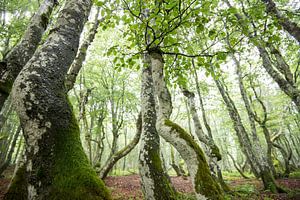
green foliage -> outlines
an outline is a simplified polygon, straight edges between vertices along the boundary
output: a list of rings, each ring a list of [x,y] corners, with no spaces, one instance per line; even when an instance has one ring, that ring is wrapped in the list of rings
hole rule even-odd
[[[300,170],[299,169],[293,172],[289,175],[289,178],[293,178],[298,179],[300,178]]]
[[[179,193],[178,194],[177,200],[197,200],[196,196],[193,194]]]
[[[256,190],[256,189],[254,185],[248,184],[242,184],[244,185],[239,185],[234,188],[234,191],[245,194],[251,194],[257,191]]]

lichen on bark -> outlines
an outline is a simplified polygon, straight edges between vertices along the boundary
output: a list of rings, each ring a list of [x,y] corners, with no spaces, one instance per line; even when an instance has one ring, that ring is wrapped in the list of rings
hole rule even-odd
[[[109,193],[90,165],[81,145],[79,134],[79,128],[71,106],[68,100],[64,84],[65,76],[70,65],[75,57],[78,46],[80,34],[89,12],[92,4],[91,0],[71,0],[66,2],[65,6],[60,13],[54,31],[51,31],[46,41],[35,53],[19,74],[13,86],[12,95],[17,113],[20,118],[26,144],[26,161],[24,175],[26,183],[27,192],[20,194],[20,198],[27,195],[28,199],[35,200],[58,199],[62,200],[69,199],[86,199],[90,200],[95,199],[99,200],[110,199]],[[14,193],[15,187],[10,187],[8,194]]]

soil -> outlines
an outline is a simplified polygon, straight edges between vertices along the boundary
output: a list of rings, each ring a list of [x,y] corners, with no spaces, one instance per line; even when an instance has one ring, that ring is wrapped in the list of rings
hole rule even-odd
[[[261,182],[257,180],[253,179],[239,179],[228,182],[228,184],[232,189],[234,191],[239,191],[232,196],[232,199],[237,200],[243,199],[248,200],[266,199],[283,200],[300,200],[300,179],[282,179],[276,180],[279,185],[292,191],[288,194],[273,194],[269,192],[261,190],[263,189]],[[140,180],[139,175],[129,175],[127,176],[118,176],[108,177],[104,180],[106,184],[110,189],[114,200],[142,200],[142,193],[140,185]],[[182,193],[193,193],[193,190],[190,178],[176,177],[171,177],[171,180],[176,190]],[[13,170],[10,170],[5,176],[0,178],[0,200],[2,200],[6,190],[10,182],[9,176],[7,174],[12,174]],[[253,192],[248,193],[244,194],[237,189],[244,186],[248,186],[255,188]]]

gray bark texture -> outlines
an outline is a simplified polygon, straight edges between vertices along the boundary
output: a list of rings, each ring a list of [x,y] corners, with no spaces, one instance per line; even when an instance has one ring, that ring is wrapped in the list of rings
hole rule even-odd
[[[150,55],[145,53],[144,58],[144,67],[142,73],[142,88],[141,97],[142,111],[141,109],[142,117],[142,131],[140,148],[139,161],[139,169],[141,177],[142,187],[143,194],[146,200],[153,200],[176,199],[176,192],[172,185],[170,180],[168,176],[164,170],[162,165],[162,161],[160,157],[160,139],[158,133],[156,129],[156,113],[154,95],[154,89],[152,76]]]
[[[39,9],[36,13],[32,18],[28,27],[23,36],[21,40],[7,55],[0,63],[0,110],[2,109],[3,105],[9,94],[12,88],[12,86],[18,74],[33,55],[37,48],[40,42],[44,32],[48,25],[52,11],[57,4],[57,0],[45,0],[41,5]]]
[[[26,144],[26,162],[24,166],[19,169],[9,190],[4,199],[26,199],[35,200],[58,199],[84,199],[88,200],[103,199],[111,199],[103,183],[97,176],[90,165],[81,145],[79,134],[79,128],[66,94],[66,90],[64,86],[64,82],[68,69],[76,55],[78,47],[80,35],[93,3],[89,0],[68,0],[59,14],[55,27],[51,31],[46,41],[35,53],[19,74],[15,81],[12,92],[13,102],[20,119]]]
[[[278,20],[278,22],[283,28],[285,30],[298,41],[299,45],[300,43],[300,27],[294,22],[293,22],[286,17],[282,15],[282,14],[278,9],[276,6],[275,2],[272,0],[261,0],[265,3],[266,7],[266,12],[270,14],[271,14],[274,19]]]
[[[78,50],[76,57],[71,65],[66,78],[65,84],[68,91],[70,91],[73,87],[76,81],[76,78],[81,69],[86,58],[86,56],[88,48],[94,40],[97,33],[97,31],[99,24],[99,12],[100,8],[98,6],[97,11],[97,13],[96,13],[92,28],[89,31],[87,36],[83,42]]]

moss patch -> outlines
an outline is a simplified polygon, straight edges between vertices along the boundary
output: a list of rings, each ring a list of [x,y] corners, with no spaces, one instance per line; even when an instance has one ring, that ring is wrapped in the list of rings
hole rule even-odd
[[[46,199],[56,200],[102,200],[111,199],[109,192],[106,188],[102,180],[98,178],[96,173],[90,165],[81,145],[79,131],[79,129],[74,115],[72,113],[72,119],[69,126],[66,130],[61,130],[55,135],[56,143],[54,154],[55,162],[51,173],[53,176],[53,181],[51,189]]]
[[[220,153],[220,151],[217,145],[215,145],[215,144],[211,146],[211,154],[218,159],[216,160],[219,161],[223,158],[222,157]]]

